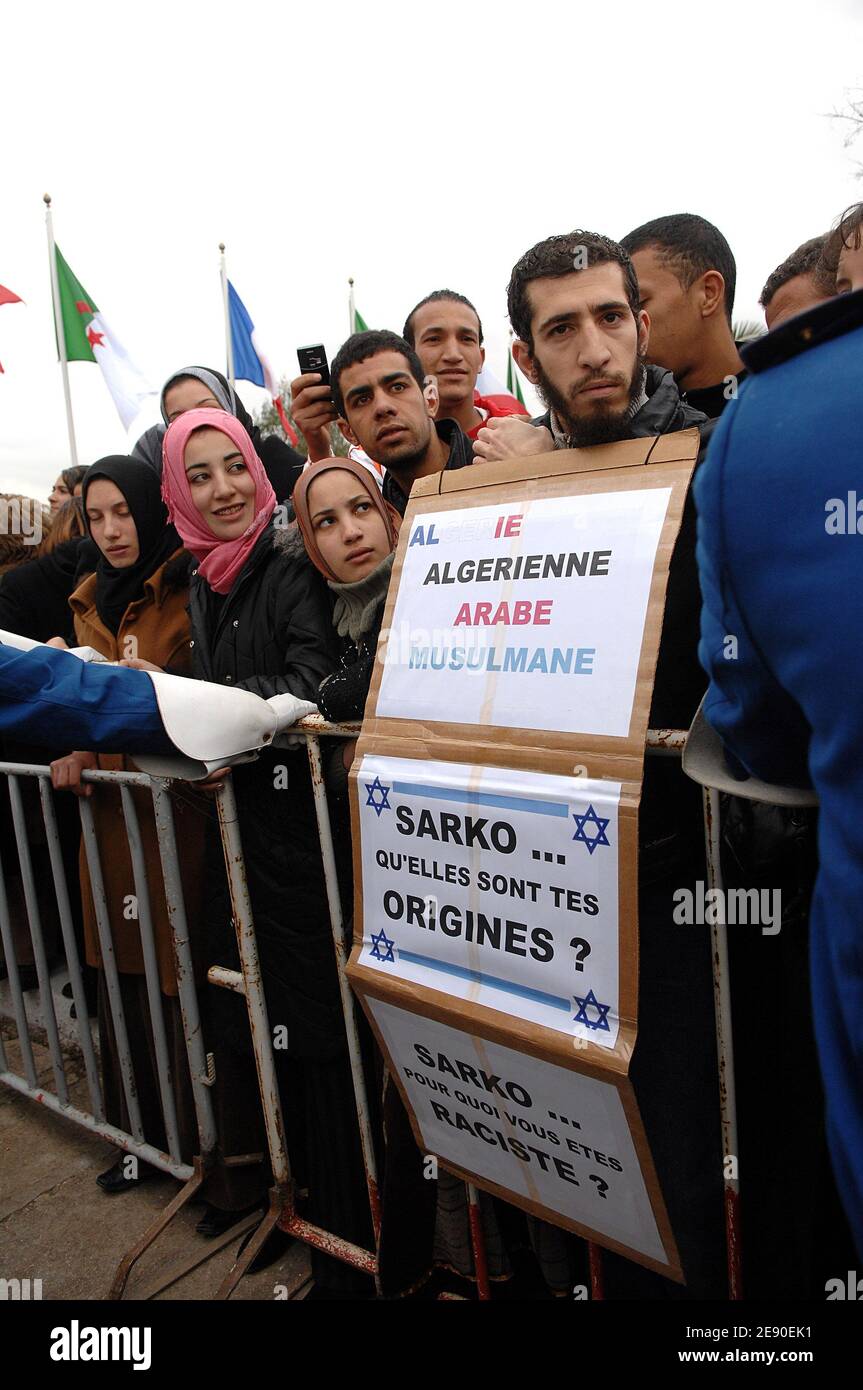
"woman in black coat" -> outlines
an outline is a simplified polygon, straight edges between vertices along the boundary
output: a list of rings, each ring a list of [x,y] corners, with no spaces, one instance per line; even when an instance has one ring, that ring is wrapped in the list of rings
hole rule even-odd
[[[270,1024],[287,1046],[274,1049],[294,1166],[306,1161],[309,1192],[308,1220],[367,1247],[371,1230],[310,775],[305,750],[273,746],[254,763],[237,767],[233,773],[245,862]],[[276,499],[247,433],[231,415],[215,416],[211,410],[193,410],[168,427],[162,489],[174,524],[199,563],[190,590],[194,672],[201,678],[249,690],[265,698],[286,694],[310,699],[338,657],[327,588],[309,566],[297,563],[283,546],[284,529],[273,523]],[[236,1060],[249,1056],[248,1026],[242,999],[218,989],[212,997],[213,1033]],[[208,874],[212,897],[208,915],[213,963],[236,964],[236,947],[224,874]],[[368,1278],[313,1250],[317,1297],[356,1296],[367,1291]],[[240,1098],[234,1086],[230,1106]]]

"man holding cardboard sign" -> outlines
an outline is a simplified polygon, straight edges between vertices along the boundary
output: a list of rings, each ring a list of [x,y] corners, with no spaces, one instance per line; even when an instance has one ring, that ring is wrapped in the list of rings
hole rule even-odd
[[[700,801],[674,761],[647,759],[639,821],[639,1033],[631,1073],[692,1297],[724,1297],[721,1172],[717,1083],[708,929],[674,927],[672,894],[684,884],[704,878]],[[476,438],[476,459],[490,461],[666,434],[697,425],[702,435],[701,463],[712,424],[682,401],[671,373],[646,363],[650,326],[628,252],[605,236],[579,231],[546,239],[527,252],[514,267],[507,293],[516,361],[549,406],[545,414],[529,422],[514,418],[491,420]],[[700,598],[695,557],[695,514],[688,499],[671,564],[650,717],[650,727],[688,728],[705,687],[697,658]],[[609,1295],[656,1296],[655,1276],[609,1257],[607,1267]]]

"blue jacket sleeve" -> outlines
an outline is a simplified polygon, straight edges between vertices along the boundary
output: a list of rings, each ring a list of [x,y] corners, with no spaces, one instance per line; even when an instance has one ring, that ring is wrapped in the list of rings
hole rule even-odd
[[[164,753],[174,751],[160,718],[153,683],[144,672],[118,667],[86,663],[60,649],[42,647],[26,652],[0,644],[0,732],[56,748],[59,742],[71,748],[116,752]]]
[[[706,460],[695,479],[694,493],[697,511],[697,555],[702,598],[701,637],[698,656],[710,680],[703,712],[729,751],[751,774],[769,783],[807,787],[811,785],[807,761],[809,727],[798,705],[779,684],[749,630],[735,590],[746,576],[735,571],[724,516],[723,484],[736,415],[735,402],[728,405],[714,433]]]

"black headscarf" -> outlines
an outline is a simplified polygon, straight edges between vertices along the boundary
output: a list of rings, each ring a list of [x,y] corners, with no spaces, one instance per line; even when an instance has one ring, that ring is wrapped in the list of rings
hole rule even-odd
[[[155,470],[159,478],[161,478],[163,462],[162,449],[166,428],[165,424],[158,424],[151,427],[142,434],[133,447],[131,456],[135,461],[139,459]]]
[[[201,381],[226,412],[232,414],[243,426],[249,435],[280,503],[289,500],[296,482],[303,470],[305,458],[277,435],[263,436],[237,394],[223,375],[214,369],[193,365],[173,373],[163,386],[161,394],[161,413],[166,426],[169,422],[165,402],[165,394],[171,386],[181,379],[190,377]]]
[[[88,489],[95,479],[103,478],[113,482],[125,498],[136,527],[140,557],[129,567],[115,568],[100,551],[97,572],[95,603],[99,616],[109,630],[116,634],[129,604],[142,597],[144,584],[182,544],[174,527],[168,524],[166,507],[162,501],[160,479],[150,466],[128,456],[108,456],[96,462],[88,469],[83,482],[82,492],[85,520],[89,534],[90,526],[87,516]]]

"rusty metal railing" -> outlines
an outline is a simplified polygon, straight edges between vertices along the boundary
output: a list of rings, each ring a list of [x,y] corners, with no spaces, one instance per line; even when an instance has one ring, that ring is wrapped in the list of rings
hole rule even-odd
[[[92,810],[87,798],[78,803],[122,1084],[130,1121],[129,1134],[106,1122],[65,876],[48,767],[0,762],[0,776],[6,776],[55,1090],[39,1083],[15,952],[5,883],[0,862],[0,934],[8,967],[12,1006],[22,1053],[23,1075],[12,1071],[0,1036],[0,1081],[181,1180],[185,1187],[122,1260],[110,1296],[121,1297],[132,1266],[201,1185],[218,1142],[211,1098],[212,1064],[204,1053],[168,782],[138,773],[85,772],[84,780],[119,786],[132,864],[168,1151],[157,1150],[143,1135]],[[217,1297],[228,1298],[274,1226],[376,1278],[381,1219],[378,1179],[357,1023],[357,1005],[345,973],[348,955],[320,746],[321,737],[357,738],[361,725],[332,725],[315,715],[295,727],[305,738],[310,770],[374,1242],[370,1251],[308,1222],[297,1213],[281,1103],[242,849],[241,827],[230,777],[217,792],[216,804],[240,959],[239,972],[214,963],[208,971],[209,983],[243,994],[247,1007],[273,1180],[268,1214],[223,1281]],[[192,1166],[181,1158],[161,1000],[149,892],[138,817],[131,791],[146,787],[152,795],[200,1148]],[[76,1007],[78,1036],[90,1099],[90,1111],[70,1102],[18,779],[37,778],[64,948]],[[736,1111],[726,925],[721,912],[711,928],[722,1153],[736,1153]],[[730,1299],[740,1299],[742,1251],[739,1218],[739,1179],[723,1172]],[[477,1190],[467,1184],[469,1226],[478,1298],[490,1298],[486,1253]],[[721,889],[719,793],[704,788],[708,886]],[[679,730],[650,730],[646,750],[652,756],[681,756],[688,734]],[[602,1250],[589,1242],[591,1296],[603,1298]]]
[[[102,863],[91,800],[78,799],[82,839],[89,873],[93,908],[123,1097],[129,1120],[128,1132],[107,1121],[78,950],[48,766],[2,762],[0,772],[7,782],[18,864],[54,1086],[53,1090],[39,1079],[30,1033],[31,1024],[17,959],[4,866],[0,859],[0,929],[23,1072],[13,1071],[5,1043],[0,1035],[0,1082],[177,1179],[184,1185],[168,1210],[124,1262],[123,1284],[134,1260],[200,1186],[215,1150],[216,1132],[178,861],[173,814],[167,785],[139,773],[87,771],[84,781],[119,788],[132,869],[160,1102],[167,1147],[161,1150],[145,1137],[102,870]],[[138,814],[131,789],[144,788],[151,793],[168,917],[171,924],[176,982],[197,1127],[198,1152],[191,1164],[181,1156],[172,1069],[162,1004],[149,883]],[[83,1061],[90,1108],[72,1102],[54,999],[21,786],[22,779],[36,780],[61,937],[75,1008],[77,1041]]]

